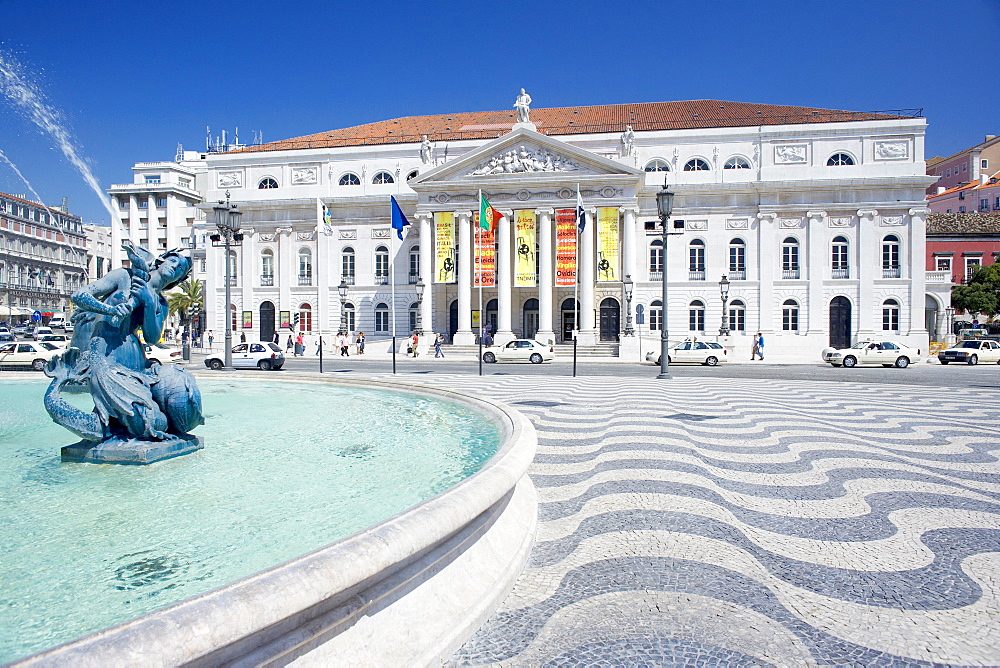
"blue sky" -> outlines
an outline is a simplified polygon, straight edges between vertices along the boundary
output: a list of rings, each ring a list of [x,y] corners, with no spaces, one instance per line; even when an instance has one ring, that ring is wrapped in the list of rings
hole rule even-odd
[[[206,124],[216,133],[239,126],[242,140],[258,129],[270,141],[400,116],[510,108],[519,87],[525,87],[539,107],[708,98],[867,111],[922,107],[929,123],[926,156],[950,154],[1000,132],[1000,88],[990,60],[1000,24],[1000,0],[812,2],[808,0],[626,3],[544,1],[383,3],[335,2],[152,2],[0,0],[0,52],[19,61],[53,106],[58,107],[102,187],[130,181],[133,162],[172,159],[178,142],[193,150],[203,148]],[[102,204],[52,143],[0,96],[0,149],[17,165],[48,204],[69,196],[71,211],[89,221],[108,223]],[[23,193],[26,186],[0,162],[0,191]]]

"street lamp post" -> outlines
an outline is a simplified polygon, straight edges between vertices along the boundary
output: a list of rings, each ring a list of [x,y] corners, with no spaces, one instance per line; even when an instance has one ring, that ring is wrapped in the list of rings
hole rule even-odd
[[[346,300],[348,293],[348,286],[343,276],[338,288],[338,293],[340,298],[341,314],[341,319],[340,330],[343,334],[347,335],[348,327],[346,309]]]
[[[232,345],[231,284],[231,268],[230,247],[241,245],[243,235],[239,233],[241,212],[235,204],[230,205],[230,192],[226,191],[226,201],[218,200],[218,206],[212,207],[215,214],[215,223],[219,233],[210,236],[213,246],[224,248],[225,258],[225,339],[224,362],[227,369],[232,369]]]
[[[626,325],[623,334],[625,336],[633,336],[635,333],[633,328],[632,311],[631,307],[634,284],[629,274],[626,274],[625,278],[623,281],[623,288],[625,293],[626,305]]]
[[[722,316],[721,327],[719,331],[720,336],[729,336],[730,332],[728,318],[727,306],[730,283],[727,274],[723,274],[719,284],[722,303]]]
[[[663,261],[662,284],[661,348],[660,361],[661,369],[657,379],[670,379],[669,368],[668,317],[668,242],[669,234],[668,222],[672,213],[674,193],[669,191],[665,182],[663,188],[656,194],[657,210],[661,221],[662,231]]]
[[[421,316],[422,307],[423,293],[425,285],[419,275],[416,285],[415,283],[416,293],[416,305],[417,307],[415,321],[415,327],[414,331],[418,337],[422,337],[424,333],[422,327],[422,314]]]

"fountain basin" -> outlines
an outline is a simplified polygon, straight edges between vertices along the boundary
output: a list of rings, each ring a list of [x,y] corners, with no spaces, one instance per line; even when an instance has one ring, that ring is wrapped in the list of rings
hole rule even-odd
[[[443,660],[491,613],[521,571],[533,538],[536,508],[534,490],[524,473],[533,456],[536,441],[533,428],[523,416],[498,405],[431,388],[411,388],[380,382],[350,383],[337,378],[336,386],[396,390],[458,403],[473,408],[502,433],[501,448],[476,474],[428,499],[359,533],[216,589],[22,660],[23,665],[198,664],[284,662],[300,658],[364,664],[436,663]],[[335,384],[324,378],[283,374],[280,385],[290,389]],[[262,383],[260,374],[233,374],[242,383]]]

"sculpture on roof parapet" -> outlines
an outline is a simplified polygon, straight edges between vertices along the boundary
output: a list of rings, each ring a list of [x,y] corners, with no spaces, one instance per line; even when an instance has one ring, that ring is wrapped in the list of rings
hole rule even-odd
[[[634,148],[634,144],[635,134],[631,126],[627,125],[625,131],[621,134],[622,152],[622,156],[625,157],[632,155]]]
[[[516,99],[514,107],[516,109],[518,116],[518,123],[530,123],[529,117],[530,107],[532,100],[530,96],[526,93],[524,88],[521,88],[519,94]]]
[[[427,135],[424,134],[420,149],[420,157],[423,164],[431,164],[434,159],[434,150]]]

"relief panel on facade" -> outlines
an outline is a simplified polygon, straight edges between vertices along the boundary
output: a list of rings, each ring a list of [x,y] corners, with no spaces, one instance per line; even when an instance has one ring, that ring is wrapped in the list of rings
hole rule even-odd
[[[242,171],[220,171],[218,174],[218,188],[241,188],[243,185],[243,175]]]
[[[900,216],[880,216],[880,226],[901,226],[903,223],[903,216],[899,215]]]
[[[802,218],[780,218],[779,221],[779,227],[784,229],[801,228],[802,226]]]
[[[707,230],[708,224],[708,220],[696,220],[692,221],[685,221],[685,229],[699,231],[703,230]]]
[[[291,183],[294,185],[315,184],[318,180],[318,169],[315,167],[291,167]]]
[[[748,229],[748,219],[728,219],[726,222],[726,229],[730,229],[734,230],[739,229]]]
[[[383,228],[381,229],[372,229],[372,239],[390,239],[390,228]]]
[[[909,142],[905,140],[895,140],[893,141],[878,141],[874,142],[874,160],[903,160],[909,158]]]
[[[357,229],[352,229],[346,230],[342,229],[338,231],[338,239],[343,240],[353,240],[357,239]]]
[[[850,227],[853,219],[849,216],[845,217],[828,217],[828,227],[837,227],[841,228],[846,227]]]
[[[808,148],[806,144],[790,144],[788,145],[780,145],[774,147],[774,160],[775,164],[802,164],[807,162]]]
[[[583,169],[578,163],[544,149],[530,149],[523,145],[494,156],[490,159],[476,166],[467,176],[475,176],[510,173],[549,172],[558,172],[579,171]]]

